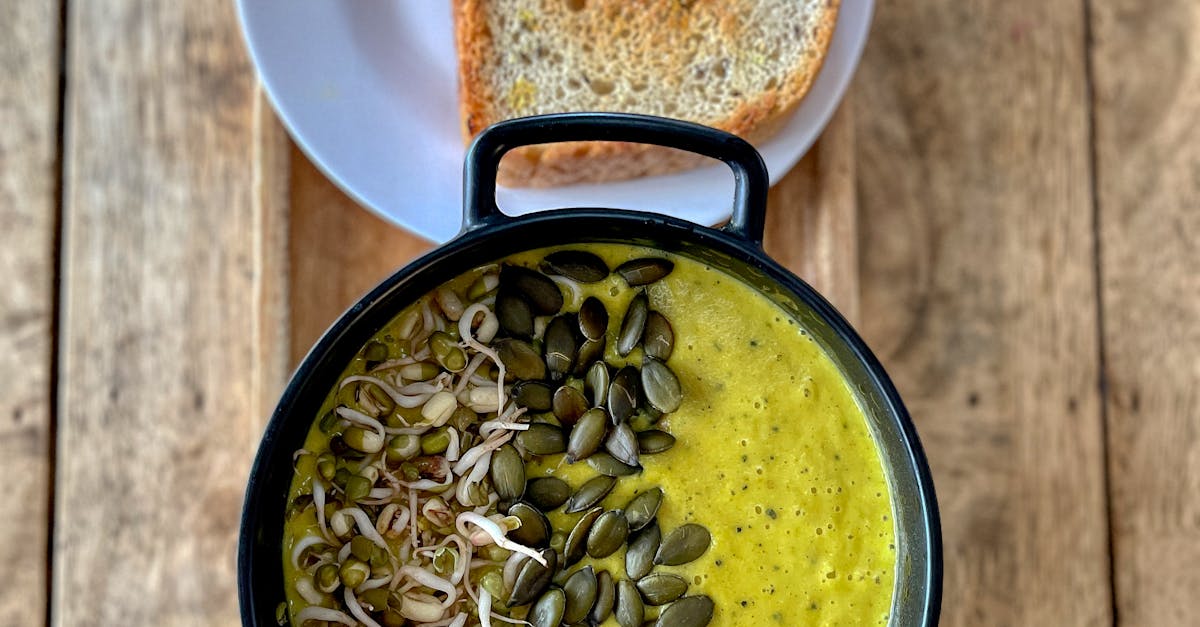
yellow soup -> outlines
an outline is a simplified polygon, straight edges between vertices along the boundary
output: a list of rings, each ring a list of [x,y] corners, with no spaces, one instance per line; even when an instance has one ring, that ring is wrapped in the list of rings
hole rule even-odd
[[[676,572],[689,582],[688,594],[707,594],[715,604],[712,625],[800,625],[887,624],[892,597],[896,556],[890,495],[879,454],[862,410],[839,370],[799,324],[774,304],[732,276],[689,259],[626,245],[574,246],[599,254],[612,268],[626,260],[649,255],[666,256],[676,263],[673,272],[646,288],[652,308],[666,316],[674,327],[675,347],[666,365],[678,376],[684,399],[678,410],[663,417],[656,427],[671,433],[677,442],[669,451],[642,457],[643,472],[622,479],[601,504],[607,509],[621,508],[636,493],[657,486],[666,494],[657,519],[664,535],[685,523],[703,524],[713,536],[710,548],[698,560],[679,567],[656,567],[656,572]],[[600,297],[610,313],[606,359],[611,364],[641,364],[640,348],[623,359],[613,349],[622,315],[634,294],[617,275],[596,283],[566,286],[564,311],[576,311],[586,296]],[[529,469],[529,476],[557,475],[576,488],[596,473],[585,463],[567,464],[562,454],[539,458]],[[285,573],[290,582],[296,574],[286,557],[294,540],[313,530],[312,510],[289,521],[285,536]],[[586,557],[571,570],[590,564],[621,579],[624,572],[624,549],[600,561]],[[570,529],[580,514],[563,514],[561,508],[548,515],[555,529]],[[548,250],[520,254],[506,261],[534,268]],[[310,450],[324,450],[329,440],[315,427],[305,445]],[[308,492],[303,459],[290,497]],[[288,588],[292,613],[305,604]],[[343,376],[363,371],[358,359]],[[646,607],[647,620],[657,615],[658,608]],[[321,414],[335,404],[332,393]]]

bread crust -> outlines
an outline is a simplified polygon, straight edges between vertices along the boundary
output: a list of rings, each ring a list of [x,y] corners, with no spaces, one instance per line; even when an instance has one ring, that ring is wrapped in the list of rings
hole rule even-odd
[[[656,146],[617,142],[568,142],[524,147],[514,150],[501,162],[497,182],[509,187],[546,187],[620,180],[678,172],[703,165],[709,159],[695,154]],[[754,143],[766,140],[781,129],[807,93],[824,63],[840,7],[840,0],[826,0],[826,10],[818,18],[813,34],[814,59],[804,59],[775,87],[756,94],[719,119],[693,120],[740,136]],[[484,76],[484,59],[493,52],[493,40],[487,20],[487,0],[453,0],[456,44],[459,58],[459,97],[463,138],[468,142],[481,130],[501,119],[494,105],[499,97]]]

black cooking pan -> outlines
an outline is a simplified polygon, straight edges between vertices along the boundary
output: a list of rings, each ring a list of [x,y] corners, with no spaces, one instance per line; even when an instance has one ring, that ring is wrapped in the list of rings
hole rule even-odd
[[[519,252],[547,246],[593,242],[618,242],[652,247],[690,257],[740,278],[792,315],[827,352],[856,391],[877,440],[892,492],[897,539],[896,585],[891,616],[892,625],[936,625],[940,606],[942,575],[940,526],[932,480],[914,426],[882,366],[842,316],[816,291],[768,257],[762,249],[768,178],[764,163],[752,146],[735,136],[700,125],[648,116],[586,113],[548,115],[502,122],[482,132],[468,151],[465,165],[463,227],[458,237],[397,271],[355,304],[334,323],[297,368],[269,422],[249,478],[239,536],[238,584],[243,624],[274,626],[276,606],[284,599],[282,540],[287,495],[292,475],[292,453],[301,446],[319,407],[342,371],[361,347],[402,309],[441,284],[473,268]],[[726,226],[713,229],[663,215],[612,209],[584,208],[562,209],[513,218],[500,213],[495,198],[497,166],[505,152],[522,145],[584,140],[622,141],[662,145],[694,152],[725,162],[733,170],[735,189],[731,221]]]

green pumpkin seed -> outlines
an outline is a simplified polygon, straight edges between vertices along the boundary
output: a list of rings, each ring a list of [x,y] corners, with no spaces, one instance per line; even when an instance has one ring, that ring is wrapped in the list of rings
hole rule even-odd
[[[624,510],[629,521],[630,529],[634,531],[641,529],[654,520],[662,503],[664,493],[660,487],[654,487],[633,497],[626,506]]]
[[[504,338],[494,342],[493,347],[506,368],[508,376],[514,379],[531,380],[540,380],[545,378],[546,374],[545,362],[531,344],[518,339]]]
[[[640,375],[635,367],[627,366],[622,368],[612,377],[607,396],[607,408],[612,424],[616,425],[626,422],[633,414],[639,402],[640,393],[639,386]]]
[[[515,337],[524,338],[532,338],[534,327],[532,309],[528,303],[514,292],[501,291],[497,297],[495,309],[500,327],[507,333]]]
[[[566,599],[566,606],[562,620],[568,624],[578,623],[584,619],[595,604],[598,590],[596,576],[592,567],[588,566],[577,571],[566,580],[563,589]]]
[[[520,454],[511,444],[505,444],[493,453],[489,470],[494,488],[502,501],[513,501],[520,499],[525,489],[525,466]]]
[[[618,623],[622,627],[640,627],[645,619],[644,606],[640,594],[633,583],[627,580],[622,580],[616,583],[616,593],[614,613]]]
[[[640,453],[645,454],[651,454],[660,453],[670,449],[674,444],[676,440],[672,435],[663,431],[651,429],[637,433],[637,439]]]
[[[578,321],[581,334],[589,340],[600,340],[604,338],[607,331],[609,319],[607,310],[602,302],[594,296],[590,296],[582,303],[578,313]]]
[[[531,423],[528,429],[517,433],[516,440],[525,450],[534,455],[551,455],[561,453],[566,450],[566,440],[561,429],[554,425],[543,423]]]
[[[645,397],[652,407],[664,413],[669,413],[677,410],[682,402],[682,393],[679,381],[673,372],[662,362],[652,358],[646,358],[643,363],[641,373],[641,390]]]
[[[517,403],[533,412],[542,412],[551,410],[553,390],[550,385],[537,381],[521,381],[512,387],[512,397]]]
[[[547,548],[540,551],[541,556],[548,564],[544,566],[534,559],[526,559],[519,570],[513,584],[513,589],[510,594],[508,602],[509,606],[525,605],[531,602],[544,592],[551,582],[553,575],[558,570],[558,561],[556,552],[552,549]]]
[[[551,525],[543,513],[528,503],[518,502],[509,507],[508,515],[518,518],[521,522],[520,527],[507,533],[507,537],[523,545],[541,548],[548,546],[551,533]]]
[[[552,380],[559,381],[572,370],[577,354],[577,346],[574,329],[576,325],[566,316],[556,316],[548,325],[543,337],[544,359]]]
[[[596,575],[597,585],[597,595],[593,606],[587,617],[590,623],[594,625],[603,624],[611,615],[615,597],[615,585],[611,575],[608,571],[601,571]]]
[[[542,477],[529,480],[525,490],[525,499],[535,507],[544,512],[552,511],[563,505],[570,496],[570,486],[564,481],[556,477]]]
[[[702,595],[681,598],[665,608],[654,623],[655,627],[704,627],[710,623],[713,617],[714,605],[710,598]]]
[[[604,359],[605,342],[604,338],[594,340],[590,339],[584,341],[579,347],[576,359],[576,364],[572,374],[576,376],[583,376],[586,372],[588,365]]]
[[[643,349],[646,355],[664,361],[668,359],[673,351],[674,337],[673,329],[667,318],[657,311],[650,311],[647,317],[642,338]]]
[[[610,383],[609,371],[607,365],[602,361],[596,361],[588,368],[585,380],[585,390],[592,395],[592,407],[602,407],[605,403]]]
[[[639,462],[638,446],[636,436],[631,427],[626,423],[621,423],[611,429],[605,443],[605,449],[619,461],[630,466],[637,466]]]
[[[647,605],[658,606],[663,605],[679,598],[686,592],[688,585],[686,580],[677,575],[669,573],[653,573],[638,580],[636,586]]]
[[[654,566],[654,558],[659,548],[661,541],[661,532],[657,522],[653,521],[632,536],[625,557],[626,576],[634,580],[638,580],[650,573]]]
[[[647,295],[643,292],[639,292],[632,300],[627,309],[617,337],[616,349],[619,355],[626,356],[637,346],[642,337],[649,310]]]
[[[613,477],[601,475],[591,479],[583,484],[568,500],[564,512],[569,513],[576,513],[589,508],[600,502],[615,487],[616,481]]]
[[[603,513],[596,521],[589,533],[586,545],[588,555],[597,559],[607,557],[623,546],[628,538],[629,530],[628,522],[622,510],[610,510]]]
[[[574,425],[587,410],[588,406],[586,399],[579,390],[571,386],[564,385],[558,388],[554,393],[552,404],[553,413],[560,422],[566,425]]]
[[[510,287],[523,296],[530,305],[533,311],[540,315],[553,315],[558,313],[562,307],[564,301],[562,293],[558,287],[551,279],[540,273],[523,267],[506,265],[501,268],[500,280],[502,289]]]
[[[631,288],[652,283],[666,276],[673,270],[674,264],[670,260],[659,258],[641,258],[628,261],[617,267],[616,271],[626,282]]]
[[[362,352],[364,359],[368,362],[374,362],[376,363],[386,361],[388,357],[388,350],[386,345],[380,342],[374,340],[367,343]]]
[[[558,627],[561,623],[566,605],[566,600],[563,590],[556,588],[551,588],[542,594],[531,610],[528,619],[533,627]]]
[[[568,441],[566,457],[569,464],[588,457],[598,450],[603,442],[608,425],[608,421],[604,411],[598,407],[586,411],[571,430]]]
[[[603,512],[603,508],[595,507],[584,513],[576,523],[569,533],[566,539],[563,552],[564,566],[569,566],[581,560],[586,552],[586,543],[592,526]]]
[[[619,461],[610,454],[604,451],[600,451],[588,457],[587,462],[590,467],[601,474],[612,477],[630,476],[642,472],[640,466],[630,466]]]
[[[587,251],[571,250],[562,250],[551,253],[545,257],[540,265],[540,269],[547,274],[560,275],[581,283],[592,283],[600,281],[607,277],[610,271],[606,263],[598,256]]]
[[[688,523],[674,530],[665,537],[655,557],[655,564],[674,566],[685,564],[695,560],[708,550],[711,542],[710,532],[700,524]]]

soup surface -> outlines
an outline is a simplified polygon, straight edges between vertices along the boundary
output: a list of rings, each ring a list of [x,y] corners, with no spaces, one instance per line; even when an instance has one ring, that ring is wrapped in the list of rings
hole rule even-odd
[[[642,456],[640,473],[618,478],[612,491],[598,503],[606,510],[623,508],[635,495],[659,487],[664,495],[656,520],[664,535],[690,522],[705,527],[711,535],[710,547],[698,558],[678,566],[659,565],[653,571],[680,575],[688,585],[687,595],[706,595],[713,600],[712,625],[797,625],[886,624],[893,596],[895,555],[891,500],[880,458],[862,411],[839,371],[813,339],[777,306],[736,279],[693,260],[635,247],[614,244],[571,247],[596,253],[612,268],[630,259],[652,256],[671,258],[673,271],[643,288],[651,308],[666,317],[674,329],[674,348],[665,363],[678,379],[683,403],[653,424],[634,425],[670,432],[676,443],[666,451]],[[642,348],[621,357],[616,347],[624,313],[637,293],[615,273],[593,284],[556,280],[565,297],[564,311],[577,311],[586,297],[598,297],[610,314],[604,358],[611,365],[642,364]],[[290,557],[297,540],[320,533],[314,508],[296,507],[286,526],[283,552],[290,616],[309,605],[294,583],[303,576]],[[560,476],[575,490],[598,473],[587,462],[569,464],[562,453],[535,457],[527,467],[527,477]],[[347,397],[335,389],[319,412],[304,448],[312,453],[328,450],[331,440],[318,422]],[[294,501],[311,494],[317,456],[300,455],[290,497]],[[589,565],[625,579],[625,547],[604,558],[585,557],[568,571]],[[396,354],[405,352],[397,338],[403,314],[376,336]],[[560,508],[547,513],[554,530],[571,530],[583,513],[567,514]],[[536,268],[549,249],[513,256],[504,263]],[[366,371],[366,359],[361,356],[347,367],[342,379]],[[657,615],[661,608],[645,606],[647,621]]]

